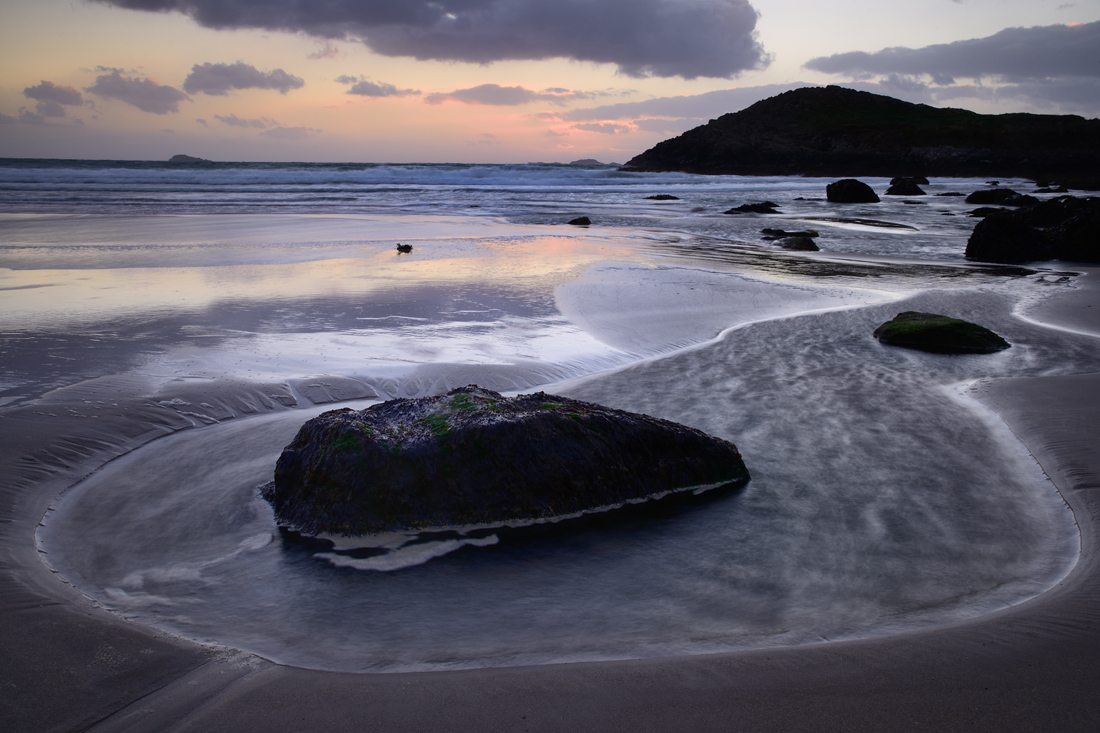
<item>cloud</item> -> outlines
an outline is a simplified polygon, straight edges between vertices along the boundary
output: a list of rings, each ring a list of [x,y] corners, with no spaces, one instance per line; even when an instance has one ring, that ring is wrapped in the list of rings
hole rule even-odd
[[[896,74],[910,76],[928,75],[937,85],[950,85],[958,78],[994,77],[1007,82],[1015,82],[1062,77],[1100,77],[1100,21],[1086,24],[1041,26],[1027,28],[1008,28],[991,36],[917,48],[888,48],[872,53],[859,51],[814,58],[805,64],[805,68],[832,74],[847,74],[851,76]]]
[[[321,129],[306,127],[288,127],[280,125],[264,131],[261,134],[280,140],[297,141],[310,137],[311,135],[321,133]]]
[[[191,94],[202,93],[217,96],[226,96],[231,90],[250,89],[270,89],[285,94],[290,90],[304,87],[304,80],[279,69],[263,73],[251,65],[239,61],[233,64],[212,63],[195,64],[183,84],[183,90]]]
[[[608,123],[579,123],[573,125],[573,129],[604,134],[620,134],[634,131],[631,126]]]
[[[521,86],[505,87],[496,84],[488,83],[465,89],[461,89],[446,93],[435,93],[427,95],[424,101],[430,104],[441,104],[446,101],[455,101],[469,104],[499,106],[516,106],[536,102],[546,102],[558,105],[564,105],[576,100],[590,99],[596,96],[608,96],[607,92],[593,92],[575,91],[559,88],[546,89],[540,92],[527,89]]]
[[[43,102],[52,102],[59,105],[78,106],[83,105],[83,98],[80,92],[71,86],[60,86],[44,79],[40,84],[32,87],[27,87],[23,91],[25,97]]]
[[[635,102],[625,102],[586,108],[575,109],[562,113],[559,119],[576,122],[587,121],[632,120],[643,117],[687,118],[706,121],[730,112],[738,111],[758,101],[793,89],[811,85],[799,82],[788,84],[776,84],[720,90],[693,95],[654,98]]]
[[[37,113],[45,117],[49,117],[62,118],[66,116],[66,111],[64,107],[55,101],[50,100],[48,101],[41,101],[36,104],[36,109]]]
[[[420,90],[410,89],[399,89],[392,84],[371,82],[364,77],[359,77],[347,75],[342,75],[335,79],[338,83],[352,85],[345,93],[351,95],[375,98],[415,96],[421,94]]]
[[[143,111],[158,114],[174,113],[179,111],[179,103],[190,98],[185,94],[174,87],[162,85],[149,78],[142,79],[125,76],[117,69],[112,69],[109,73],[98,76],[94,85],[84,90],[105,98],[119,100],[136,107]]]
[[[340,53],[340,49],[334,44],[329,41],[325,41],[322,47],[307,55],[307,59],[314,60],[333,58],[337,57]]]
[[[229,126],[262,129],[277,126],[278,123],[268,118],[250,119],[239,118],[234,114],[224,115],[226,116],[215,114],[214,118]]]
[[[13,116],[0,114],[0,123],[5,124],[13,124],[17,123],[35,125],[42,125],[46,123],[45,115],[30,111],[25,107],[21,107],[17,116]]]
[[[322,2],[254,0],[95,0],[101,3],[135,10],[184,13],[203,26],[218,29],[253,28],[304,33],[324,39],[360,40],[375,53],[390,56],[409,56],[424,60],[457,61],[482,64],[496,61],[559,58],[616,65],[620,72],[632,76],[663,76],[731,78],[747,70],[765,67],[771,60],[755,36],[757,13],[748,0],[373,0],[329,0]]]
[[[642,131],[666,134],[680,134],[699,125],[701,120],[697,118],[681,118],[677,119],[657,118],[641,119],[633,120],[631,124],[637,129]]]

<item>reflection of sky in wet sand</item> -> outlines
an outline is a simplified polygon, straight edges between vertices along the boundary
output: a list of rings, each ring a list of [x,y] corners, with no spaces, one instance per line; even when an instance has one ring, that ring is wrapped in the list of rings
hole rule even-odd
[[[51,556],[78,586],[123,612],[197,638],[236,644],[291,662],[341,669],[421,668],[678,653],[882,632],[924,619],[956,617],[1024,598],[1058,577],[1068,556],[1063,510],[1020,448],[943,394],[952,386],[981,375],[1030,373],[1095,364],[1088,345],[1019,325],[1010,312],[1059,284],[1019,271],[794,255],[748,245],[648,231],[529,226],[455,217],[404,219],[421,234],[408,256],[395,252],[395,219],[282,217],[151,217],[121,227],[134,241],[109,243],[107,218],[19,219],[25,250],[5,224],[10,259],[1,273],[0,310],[8,351],[6,399],[100,374],[123,371],[152,390],[183,384],[198,395],[159,403],[213,423],[212,393],[237,381],[288,382],[288,392],[370,397],[411,396],[476,382],[497,390],[550,389],[683,422],[735,441],[748,457],[753,480],[744,492],[665,517],[558,537],[449,538],[406,551],[458,550],[403,571],[379,573],[409,558],[378,556],[371,571],[341,568],[274,533],[270,512],[254,495],[306,410],[184,432],[114,462],[71,495],[70,513],[55,511]],[[1012,350],[982,361],[886,351],[868,335],[903,299],[923,307],[973,313],[1015,342]],[[485,615],[487,598],[502,616]]]

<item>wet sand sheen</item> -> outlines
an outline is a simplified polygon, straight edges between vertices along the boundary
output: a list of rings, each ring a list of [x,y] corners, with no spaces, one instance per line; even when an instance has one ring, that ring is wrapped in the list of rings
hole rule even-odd
[[[736,442],[748,458],[754,478],[745,492],[661,521],[531,542],[516,537],[461,552],[385,581],[333,572],[317,548],[297,547],[272,533],[270,514],[252,491],[268,477],[278,451],[308,414],[219,426],[159,442],[106,468],[61,504],[41,535],[52,565],[89,594],[122,613],[191,638],[248,649],[285,664],[351,671],[429,669],[655,656],[879,635],[980,614],[1031,597],[1064,576],[1076,554],[1072,520],[1056,494],[1011,436],[1000,435],[952,390],[979,377],[1087,368],[1097,362],[1092,338],[1054,334],[1011,317],[1018,296],[959,288],[922,294],[899,302],[748,322],[705,344],[560,386],[569,395],[683,422]],[[674,314],[681,290],[698,286],[705,302],[712,273],[605,266],[558,292],[578,319],[598,319],[601,337],[647,345],[685,330],[653,318],[617,292],[644,287],[653,311]],[[874,327],[901,309],[975,313],[1017,345],[993,357],[936,357],[883,347],[869,336]],[[751,321],[791,303],[789,288],[772,301],[766,284],[742,281],[744,304],[731,297],[701,314]],[[861,298],[803,288],[804,304],[859,303]],[[167,497],[158,509],[142,499],[152,490]]]
[[[681,700],[695,700],[695,711],[687,717],[698,722],[701,729],[719,719],[720,706],[738,699],[736,695],[722,694],[723,703],[715,702],[706,692],[722,680],[742,679],[731,689],[745,689],[746,675],[770,682],[760,683],[782,686],[785,700],[792,700],[788,689],[795,681],[790,665],[797,665],[805,669],[795,686],[802,690],[815,690],[814,678],[821,681],[826,669],[846,668],[844,659],[856,657],[873,662],[880,671],[884,668],[906,668],[920,670],[925,658],[931,660],[935,652],[914,653],[911,645],[907,653],[877,650],[905,647],[907,639],[918,638],[928,650],[952,649],[954,654],[973,660],[970,670],[983,663],[981,658],[967,651],[978,640],[992,638],[985,634],[992,632],[975,631],[963,624],[963,633],[969,642],[952,641],[946,648],[935,640],[955,638],[951,627],[915,637],[911,634],[899,636],[896,641],[885,639],[878,642],[861,642],[854,645],[829,645],[826,651],[814,647],[770,657],[781,660],[769,668],[758,655],[727,655],[700,657],[695,660],[637,662],[624,666],[580,665],[543,667],[536,669],[518,669],[486,677],[487,672],[474,672],[453,676],[419,676],[417,684],[424,694],[411,697],[395,688],[384,678],[377,678],[372,682],[363,682],[356,676],[324,675],[303,678],[304,672],[269,667],[249,661],[225,662],[205,667],[188,681],[197,683],[189,689],[173,685],[165,688],[154,707],[163,715],[182,700],[194,702],[196,691],[221,689],[219,685],[213,684],[209,675],[245,676],[242,684],[230,694],[222,696],[191,721],[194,725],[216,729],[215,719],[227,727],[232,720],[241,725],[242,716],[255,715],[250,725],[257,725],[280,706],[270,704],[277,699],[293,701],[303,709],[312,709],[317,715],[316,720],[336,721],[363,712],[358,703],[334,705],[323,711],[309,706],[308,697],[323,689],[332,694],[347,695],[352,689],[370,687],[374,700],[386,699],[380,708],[372,708],[373,712],[399,725],[411,721],[427,724],[433,721],[441,724],[443,707],[435,705],[432,701],[441,701],[458,690],[468,700],[472,701],[480,695],[475,689],[490,679],[500,689],[509,689],[509,701],[485,699],[479,713],[477,703],[464,707],[460,721],[449,718],[453,728],[477,727],[499,719],[494,716],[509,714],[514,708],[517,712],[525,704],[532,705],[536,699],[543,701],[536,707],[544,711],[553,711],[558,720],[610,720],[605,716],[612,715],[621,722],[629,716],[628,711],[645,698],[671,700],[670,696],[679,696]],[[74,390],[68,395],[57,394],[37,407],[46,415],[33,416],[32,410],[22,410],[5,415],[5,420],[16,420],[8,425],[27,424],[31,433],[44,427],[49,411],[56,411],[68,425],[83,428],[79,423],[108,418],[108,422],[119,416],[124,422],[115,421],[113,427],[91,431],[87,440],[72,440],[67,447],[68,451],[56,451],[36,459],[40,480],[36,481],[39,492],[50,490],[51,482],[41,477],[49,473],[48,463],[43,460],[53,454],[57,463],[71,465],[80,461],[79,456],[91,452],[95,457],[92,462],[99,463],[104,451],[118,450],[110,446],[133,445],[133,440],[141,440],[156,432],[183,427],[200,420],[170,405],[142,405],[125,416],[111,415],[109,406],[90,408],[84,400],[96,396],[96,385],[90,384]],[[670,360],[657,360],[603,377],[565,386],[571,395],[582,396],[599,392],[607,401],[629,409],[631,404],[644,404],[660,393],[670,397],[668,389],[683,377],[683,363],[675,360],[710,360],[700,355],[703,351],[712,356],[712,344],[701,349],[691,350],[675,356]],[[157,660],[155,664],[163,676],[159,678],[167,681],[201,659],[184,644],[157,640],[130,626],[113,624],[100,618],[111,631],[113,643],[120,649],[126,648],[125,638],[139,639]],[[207,397],[210,416],[230,417],[244,409],[258,410],[281,409],[282,403],[296,399],[294,389],[281,393],[276,386],[239,392],[234,387],[221,396]],[[1049,369],[1042,363],[1060,348],[1061,344],[1047,343],[1042,337],[1042,328],[1028,329],[1014,326],[1017,330],[1010,340],[1024,334],[1024,340],[1029,342],[1023,356],[1033,360],[1024,368],[1040,374]],[[1003,626],[997,627],[1003,614],[996,614],[984,622],[980,619],[973,623],[986,625],[980,628],[996,627],[1001,629],[1002,649],[1006,645],[1019,652],[1031,654],[1030,661],[1039,659],[1027,644],[1020,641],[1005,641]],[[112,690],[124,699],[127,690],[148,689],[149,685],[157,685],[155,676],[126,684],[114,679]],[[1084,339],[1070,344],[1072,354],[1087,361],[1095,356],[1095,348],[1091,340]],[[1062,641],[1056,646],[1065,659],[1088,659],[1083,653],[1092,647],[1078,641],[1069,652]],[[636,369],[651,370],[653,378],[645,388],[630,383],[629,374]],[[723,379],[730,372],[728,364],[718,370],[723,374],[687,381],[693,389],[702,384],[715,384],[715,379]],[[1079,575],[1090,566],[1083,560],[1067,581],[1061,584],[1060,588],[1080,587]],[[666,398],[665,405],[673,405],[686,415],[698,415],[697,405]],[[186,384],[174,384],[169,381],[159,397],[172,398],[171,390],[179,390],[179,394],[189,397]],[[119,399],[119,390],[103,384],[97,396],[105,401]],[[812,359],[791,369],[791,377],[797,379],[801,370],[821,369]],[[1006,323],[1010,323],[1008,313],[1010,307],[1007,303],[996,305],[993,312]],[[1018,612],[1023,613],[1047,597],[1059,598],[1059,589],[1022,606]],[[822,720],[812,714],[813,705],[807,703],[798,708],[810,719]],[[854,697],[844,698],[844,692],[833,692],[834,699],[845,700],[850,708],[856,704]],[[714,684],[688,684],[688,678],[699,678],[700,673]],[[995,659],[985,661],[998,669],[1007,669],[1008,662]],[[1064,675],[1051,674],[1049,665],[1044,668],[1048,680],[1066,680]],[[65,416],[67,410],[84,411],[84,420]],[[1079,617],[1070,624],[1071,629],[1087,628],[1087,624]],[[839,313],[828,318],[863,318],[863,316]],[[625,681],[614,685],[607,682],[608,673]],[[882,672],[882,681],[876,689],[896,678]],[[11,474],[16,480],[25,474],[26,465]],[[27,521],[25,513],[16,502],[14,512]],[[428,388],[441,382],[423,382],[416,389]],[[932,296],[932,304],[942,304],[944,296]],[[1048,424],[1029,428],[1037,432],[1050,428]],[[860,678],[859,686],[865,689],[871,681]],[[1069,387],[1058,387],[1053,394],[1064,394]],[[19,492],[19,486],[9,480],[9,489]],[[66,607],[49,613],[70,614]],[[891,704],[895,706],[904,705],[895,695]],[[948,398],[942,405],[949,409],[957,409],[958,405],[950,406]],[[33,443],[33,435],[23,436],[27,445]],[[657,714],[649,720],[661,719],[670,712]],[[753,708],[741,698],[742,710]],[[766,323],[746,331],[767,329]],[[272,399],[281,394],[287,395],[288,400]],[[77,646],[66,654],[80,654]],[[767,703],[758,701],[755,707],[759,710]],[[547,686],[556,689],[555,693],[547,695]],[[775,332],[768,332],[766,342],[775,336]],[[1080,390],[1082,385],[1074,383],[1071,389]],[[675,710],[679,705],[669,705],[667,711]],[[81,395],[74,401],[66,401],[74,395]],[[770,697],[764,694],[758,700],[766,701]],[[837,678],[833,675],[831,685],[835,687]],[[25,644],[21,647],[14,642],[12,648],[26,648]],[[94,711],[96,705],[88,705],[87,710]],[[141,388],[147,389],[151,384],[147,381]],[[850,674],[842,679],[858,679]],[[1060,699],[1057,694],[1051,694],[1050,699]],[[661,373],[662,366],[667,367],[667,373]],[[773,344],[773,348],[782,351],[779,345]],[[704,671],[700,665],[711,665]],[[652,683],[661,680],[656,689]],[[31,568],[32,564],[15,567]],[[164,387],[166,383],[160,380],[159,386]],[[984,388],[996,393],[995,388]],[[69,428],[62,433],[72,433]],[[701,374],[707,374],[705,366]],[[92,413],[100,416],[92,419]],[[1087,552],[1083,559],[1091,557]],[[95,692],[103,693],[102,687]],[[809,699],[795,695],[801,700]],[[171,403],[171,398],[162,401]],[[39,505],[43,497],[38,496]],[[1054,471],[1047,465],[1048,472]],[[122,427],[128,422],[129,428]],[[1008,617],[1013,618],[1011,610]]]

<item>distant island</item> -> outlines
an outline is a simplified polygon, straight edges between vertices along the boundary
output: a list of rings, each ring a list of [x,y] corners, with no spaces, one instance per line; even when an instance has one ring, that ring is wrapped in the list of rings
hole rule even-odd
[[[1063,182],[1100,179],[1100,121],[1071,115],[1004,114],[988,115],[957,109],[933,107],[835,86],[796,89],[759,102],[739,112],[731,113],[658,144],[624,164],[624,171],[678,171],[705,174],[851,176],[890,176],[915,175],[1050,178]]]
[[[178,154],[171,157],[168,162],[173,163],[208,163],[213,161],[183,154]]]

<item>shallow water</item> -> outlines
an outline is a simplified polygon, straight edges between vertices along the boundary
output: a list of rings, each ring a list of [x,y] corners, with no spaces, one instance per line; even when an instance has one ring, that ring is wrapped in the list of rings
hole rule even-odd
[[[148,211],[173,210],[182,179],[152,192],[156,175],[139,168],[76,216],[60,216],[46,184],[26,189],[38,214],[0,214],[0,333],[6,349],[0,401],[27,402],[52,387],[121,372],[199,424],[217,422],[203,398],[166,399],[159,394],[179,384],[284,383],[304,406],[312,383],[341,378],[381,397],[416,396],[475,382],[500,391],[552,391],[682,422],[734,441],[746,457],[753,479],[743,490],[554,525],[419,537],[397,550],[350,552],[280,532],[255,487],[269,480],[278,453],[317,406],[212,425],[162,438],[105,466],[64,495],[49,511],[38,538],[49,564],[80,590],[125,616],[194,639],[239,647],[284,663],[337,670],[392,671],[679,654],[876,635],[969,617],[1031,597],[1060,579],[1075,560],[1078,540],[1072,516],[1042,472],[1000,421],[966,396],[967,385],[982,378],[1095,371],[1100,367],[1096,337],[1045,328],[1025,316],[1050,294],[1075,288],[1073,274],[963,264],[968,207],[956,198],[840,208],[846,223],[819,197],[822,180],[628,175],[596,171],[473,170],[412,169],[362,172],[402,179],[353,203],[298,202],[307,215],[274,213],[255,192],[257,171],[229,171],[219,190],[197,191],[182,208],[188,215],[119,216],[136,190],[153,197]],[[877,325],[905,309],[929,310],[980,322],[1007,337],[1014,347],[996,355],[949,357],[883,347],[869,335]],[[808,255],[780,251],[758,241],[761,227],[803,228],[813,223],[824,252]],[[306,167],[267,191],[283,207],[299,187],[345,184],[304,180],[332,173]],[[763,197],[781,203],[781,217],[725,216],[724,208]],[[599,227],[563,227],[560,220],[577,203],[599,216]],[[982,188],[979,181],[944,181],[929,190]],[[643,201],[641,195],[671,191],[682,199],[668,204]],[[398,241],[415,244],[409,256],[393,250]],[[94,189],[105,173],[93,171],[86,184]]]
[[[41,538],[51,564],[85,592],[129,617],[193,638],[244,648],[285,664],[353,671],[426,669],[677,654],[877,635],[972,616],[1028,598],[1059,580],[1076,559],[1077,541],[1073,518],[1037,465],[996,418],[965,397],[966,383],[994,376],[1096,368],[1095,340],[1053,333],[1012,316],[1020,295],[982,288],[931,291],[900,302],[748,323],[704,344],[561,386],[562,393],[683,422],[736,442],[746,457],[753,479],[743,491],[720,494],[691,505],[565,525],[421,538],[420,552],[441,555],[413,567],[378,556],[361,567],[401,568],[387,572],[341,567],[327,545],[304,543],[275,529],[270,509],[254,493],[299,425],[319,408],[233,422],[164,438],[110,464],[65,496],[47,519]],[[908,308],[968,314],[1006,335],[1015,346],[993,356],[940,356],[883,347],[869,336],[875,325]]]

